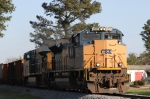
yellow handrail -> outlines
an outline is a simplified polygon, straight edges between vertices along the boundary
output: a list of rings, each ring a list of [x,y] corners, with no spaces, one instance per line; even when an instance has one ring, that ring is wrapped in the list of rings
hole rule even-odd
[[[91,60],[93,60],[94,56],[92,56],[85,65],[84,68],[84,76],[86,80],[88,80],[87,77],[87,67]]]
[[[87,66],[94,57],[95,56],[92,56],[85,65],[84,68],[88,67]]]

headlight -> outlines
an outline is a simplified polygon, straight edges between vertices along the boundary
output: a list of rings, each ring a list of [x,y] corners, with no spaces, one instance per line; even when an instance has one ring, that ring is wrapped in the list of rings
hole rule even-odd
[[[101,65],[98,63],[95,65],[98,67]]]
[[[122,63],[118,63],[118,67],[121,67],[122,65]]]
[[[103,29],[103,27],[101,27],[100,30],[101,32]]]
[[[107,28],[103,27],[103,30],[106,31],[106,29]]]
[[[120,40],[119,42],[118,40],[118,44],[121,44]]]

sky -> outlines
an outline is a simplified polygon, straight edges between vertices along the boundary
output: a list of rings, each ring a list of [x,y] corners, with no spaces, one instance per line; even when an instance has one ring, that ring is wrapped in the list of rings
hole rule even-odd
[[[111,27],[119,29],[124,35],[123,39],[123,43],[125,43],[127,47],[127,54],[133,52],[137,54],[138,55],[144,51],[145,51],[145,49],[143,45],[144,44],[140,35],[142,28],[147,21],[150,17],[150,8],[149,3],[150,5],[150,0],[95,0],[101,2],[102,9],[101,13],[96,14],[91,16],[88,20],[85,21],[88,23],[92,23],[96,22],[100,24],[102,26]],[[6,25],[8,25],[7,30],[2,32],[6,35],[2,38],[0,38],[0,63],[6,62],[7,59],[13,57],[17,58],[20,56],[24,57],[23,56],[24,53],[29,51],[30,50],[35,49],[35,44],[30,42],[31,37],[30,39],[29,33],[34,31],[29,22],[30,21],[37,21],[36,16],[37,15],[45,16],[44,11],[44,10],[41,6],[43,2],[49,3],[53,0],[12,0],[12,1],[16,7],[16,10],[12,13],[12,17],[11,21],[7,22]],[[50,19],[52,18],[48,17],[46,18]]]

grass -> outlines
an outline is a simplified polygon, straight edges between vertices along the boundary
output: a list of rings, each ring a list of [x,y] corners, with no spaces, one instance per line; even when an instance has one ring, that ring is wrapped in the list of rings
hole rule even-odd
[[[150,90],[147,89],[143,90],[145,89],[140,89],[140,87],[149,87],[150,85],[150,83],[146,83],[145,81],[144,85],[134,85],[134,83],[132,82],[128,83],[130,84],[131,88],[133,87],[134,88],[134,87],[138,89],[130,89],[129,89],[127,93],[127,94],[131,94],[144,95],[150,96]]]
[[[19,92],[14,92],[8,91],[1,89],[0,90],[0,99],[43,99],[35,96],[33,96],[29,94],[22,94]]]
[[[150,90],[137,90],[129,89],[127,93],[127,94],[131,94],[144,95],[150,96]]]

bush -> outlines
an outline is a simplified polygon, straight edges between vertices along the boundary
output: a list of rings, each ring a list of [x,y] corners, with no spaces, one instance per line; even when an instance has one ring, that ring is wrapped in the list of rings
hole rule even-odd
[[[138,85],[138,82],[136,81],[133,82],[134,85]]]
[[[133,84],[136,85],[145,85],[145,82],[141,80],[141,82],[139,79],[138,81],[134,81]]]
[[[138,81],[138,84],[141,85],[145,85],[145,82],[143,81]]]

